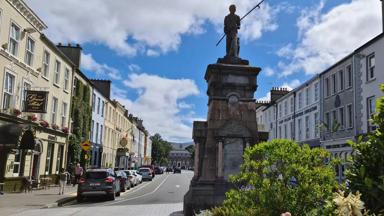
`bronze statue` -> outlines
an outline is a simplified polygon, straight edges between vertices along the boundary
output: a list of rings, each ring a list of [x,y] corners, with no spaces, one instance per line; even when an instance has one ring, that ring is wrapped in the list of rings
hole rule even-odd
[[[238,30],[239,28],[240,30],[240,20],[241,20],[239,16],[235,14],[236,10],[236,6],[233,4],[229,6],[229,8],[230,14],[227,15],[224,20],[224,32],[226,36],[226,56],[238,57],[239,53],[239,40],[237,36]]]

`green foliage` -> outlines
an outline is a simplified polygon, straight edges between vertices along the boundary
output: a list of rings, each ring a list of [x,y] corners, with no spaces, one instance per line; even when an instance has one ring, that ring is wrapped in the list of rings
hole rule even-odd
[[[326,165],[325,161],[330,155],[326,150],[318,148],[310,149],[308,145],[301,146],[294,142],[289,140],[276,139],[270,142],[265,142],[246,149],[244,155],[244,162],[241,166],[241,172],[235,176],[231,176],[230,179],[238,188],[230,190],[226,195],[226,199],[221,207],[213,209],[213,215],[279,215],[283,212],[289,211],[294,215],[328,215],[322,210],[327,200],[332,199],[332,193],[338,186],[335,177],[332,164]]]
[[[150,138],[152,142],[152,150],[151,154],[152,159],[152,163],[156,164],[163,165],[167,164],[168,160],[169,153],[172,149],[172,147],[170,143],[162,139],[161,134],[160,136],[157,132],[156,134],[150,137]]]
[[[359,137],[356,142],[350,142],[351,145],[354,151],[352,158],[352,163],[346,173],[349,183],[350,190],[354,192],[358,191],[362,194],[361,198],[364,202],[367,208],[373,213],[384,213],[384,96],[377,101],[377,113],[373,118],[373,123],[378,127],[373,133],[369,134],[365,138]],[[380,90],[384,91],[384,85],[382,85]]]
[[[72,101],[71,114],[73,121],[73,134],[72,134],[69,142],[73,150],[73,154],[71,158],[73,165],[78,162],[82,162],[83,167],[86,162],[84,159],[84,152],[81,151],[80,143],[85,140],[89,137],[92,114],[91,110],[90,101],[89,102],[90,96],[90,86],[84,86],[83,82],[77,81],[76,85],[76,89],[75,96],[73,96]]]

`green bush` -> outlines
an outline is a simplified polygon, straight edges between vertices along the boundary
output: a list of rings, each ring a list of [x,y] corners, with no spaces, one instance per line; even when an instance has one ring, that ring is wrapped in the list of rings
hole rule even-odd
[[[310,149],[308,145],[301,146],[293,141],[277,139],[272,141],[262,143],[246,149],[244,155],[244,162],[241,166],[241,172],[235,176],[231,176],[230,180],[238,187],[227,192],[223,206],[212,209],[212,215],[280,215],[281,213],[289,211],[294,215],[330,215],[323,210],[327,201],[332,200],[333,192],[337,190],[338,185],[336,181],[332,164],[326,164],[325,162],[330,156],[326,150],[318,148]]]

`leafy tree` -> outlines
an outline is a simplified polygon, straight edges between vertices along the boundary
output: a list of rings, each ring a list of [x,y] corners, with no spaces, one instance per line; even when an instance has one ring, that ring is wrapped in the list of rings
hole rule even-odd
[[[369,134],[365,138],[361,137],[358,138],[356,143],[350,142],[354,152],[352,156],[352,163],[346,173],[350,190],[354,192],[358,191],[362,194],[361,198],[364,202],[367,208],[373,213],[384,213],[384,96],[377,101],[377,114],[373,116],[372,122],[377,125],[377,129],[373,133]],[[381,89],[384,93],[384,85],[381,85]]]
[[[170,143],[162,139],[161,135],[157,133],[156,134],[150,137],[150,138],[152,142],[152,162],[155,164],[166,164],[168,161],[169,152],[171,151],[172,147]]]
[[[188,146],[184,149],[191,153],[192,162],[193,160],[194,162],[195,152],[195,146],[194,145],[190,145]]]
[[[328,200],[332,199],[333,191],[338,187],[333,168],[331,164],[325,164],[325,160],[331,155],[325,150],[320,148],[310,149],[308,145],[301,146],[293,141],[287,140],[277,139],[269,142],[265,142],[246,149],[244,155],[244,160],[239,174],[230,177],[230,181],[238,187],[227,192],[223,206],[213,209],[213,215],[280,215],[281,213],[289,211],[294,215],[329,215],[322,210]]]

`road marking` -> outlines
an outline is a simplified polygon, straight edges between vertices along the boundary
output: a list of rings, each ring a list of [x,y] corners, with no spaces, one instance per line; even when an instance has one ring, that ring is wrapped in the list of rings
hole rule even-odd
[[[176,185],[176,188],[179,188],[180,186],[181,185]]]
[[[102,206],[104,206],[111,205],[127,201],[132,200],[143,197],[149,195],[150,195],[156,192],[165,182],[169,176],[168,176],[157,186],[159,187],[156,187],[154,191],[148,193],[135,197],[127,199],[125,199],[113,202],[114,203],[108,203]]]

